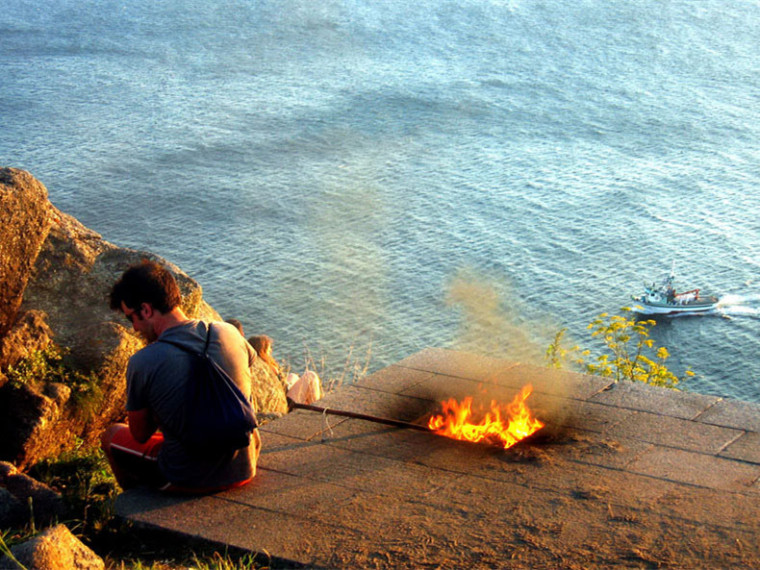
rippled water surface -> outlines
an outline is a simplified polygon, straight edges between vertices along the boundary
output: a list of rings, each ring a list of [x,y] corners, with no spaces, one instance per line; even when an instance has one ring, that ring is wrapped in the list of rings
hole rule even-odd
[[[585,327],[598,313],[618,311],[645,282],[660,278],[675,262],[679,283],[721,295],[722,307],[712,315],[664,320],[655,328],[654,337],[670,349],[674,370],[694,369],[690,390],[760,402],[760,256],[758,212],[760,117],[760,3],[748,0],[571,2],[473,0],[401,2],[281,0],[261,2],[8,0],[0,15],[0,164],[28,169],[47,185],[53,203],[118,245],[154,251],[179,265],[202,284],[208,301],[225,317],[239,317],[249,334],[265,332],[276,339],[275,353],[300,367],[307,354],[339,373],[349,354],[377,369],[428,346],[477,348],[509,358],[538,358],[556,331],[566,326],[571,342],[591,344]]]

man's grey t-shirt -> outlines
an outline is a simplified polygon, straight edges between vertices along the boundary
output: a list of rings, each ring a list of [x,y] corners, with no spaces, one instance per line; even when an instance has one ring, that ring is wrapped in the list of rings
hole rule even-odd
[[[160,469],[168,481],[176,485],[192,487],[215,487],[228,485],[248,479],[255,474],[255,450],[253,445],[236,451],[200,457],[187,451],[180,442],[186,381],[193,357],[179,348],[159,340],[164,339],[179,343],[199,353],[204,348],[208,326],[204,321],[195,320],[165,330],[158,340],[141,349],[130,359],[127,370],[127,411],[151,409],[165,438],[158,459]],[[251,393],[251,367],[256,357],[255,352],[235,327],[225,322],[213,322],[209,354],[230,376],[248,398]]]

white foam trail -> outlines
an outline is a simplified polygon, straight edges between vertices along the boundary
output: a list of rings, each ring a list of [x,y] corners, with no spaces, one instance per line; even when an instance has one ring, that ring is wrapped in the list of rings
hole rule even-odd
[[[760,302],[760,294],[742,295],[733,294],[721,297],[716,309],[721,315],[728,317],[734,316],[753,317],[760,317],[760,307],[752,306]]]
[[[722,316],[727,318],[739,316],[744,317],[760,317],[760,306],[752,306],[760,303],[760,292],[747,295],[731,294],[721,297],[716,307],[716,312]]]
[[[729,306],[731,307],[719,308],[717,310],[721,315],[728,316],[741,316],[760,317],[760,308],[757,308],[745,306]]]
[[[743,295],[729,294],[720,298],[718,304],[718,308],[729,307],[735,306],[760,302],[760,294]]]

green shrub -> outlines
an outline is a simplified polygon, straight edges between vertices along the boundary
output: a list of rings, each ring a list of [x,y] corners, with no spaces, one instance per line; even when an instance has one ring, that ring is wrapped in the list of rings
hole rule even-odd
[[[569,361],[579,366],[584,373],[614,378],[616,382],[621,380],[636,381],[652,385],[675,389],[680,382],[694,375],[690,369],[686,371],[681,379],[667,368],[666,363],[670,355],[666,347],[657,347],[655,341],[649,337],[650,330],[657,324],[655,320],[638,320],[634,318],[632,310],[623,306],[621,315],[601,314],[586,327],[592,331],[592,338],[599,338],[603,343],[603,352],[593,357],[590,350],[581,350],[577,345],[567,348],[562,345],[566,329],[560,330],[546,351],[547,363],[552,367],[561,368]]]
[[[93,373],[85,373],[76,369],[67,363],[65,358],[69,351],[52,343],[46,349],[33,352],[14,366],[9,366],[5,372],[10,386],[18,388],[24,385],[36,388],[52,382],[64,384],[71,389],[71,404],[81,419],[88,419],[93,414],[102,396],[98,377]]]

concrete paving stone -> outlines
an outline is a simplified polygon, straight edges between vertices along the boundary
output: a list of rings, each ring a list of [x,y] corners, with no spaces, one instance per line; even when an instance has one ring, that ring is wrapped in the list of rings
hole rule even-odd
[[[451,484],[446,487],[444,492],[420,494],[417,499],[437,506],[440,510],[457,511],[470,517],[487,518],[503,521],[504,517],[503,513],[509,513],[518,508],[524,496],[524,484],[505,481],[497,482],[493,479],[472,474],[457,474],[449,473],[449,480]],[[547,491],[543,498],[548,501],[554,496]],[[494,489],[498,483],[499,492],[494,494]]]
[[[373,501],[365,504],[358,504],[344,511],[345,518],[363,520],[369,528],[385,529],[386,540],[381,544],[374,543],[371,548],[382,551],[382,563],[378,566],[392,568],[416,568],[415,560],[425,561],[425,567],[441,567],[448,568],[473,567],[471,555],[479,545],[473,530],[484,523],[476,518],[478,514],[472,510],[457,507],[439,508],[425,502]],[[350,551],[359,550],[361,546],[351,541],[340,545]],[[499,525],[491,531],[497,534],[507,525]],[[495,527],[494,522],[489,522],[490,527]],[[354,564],[343,567],[358,567]],[[493,544],[499,545],[498,538]]]
[[[340,425],[325,442],[329,445],[363,453],[378,455],[392,459],[413,463],[422,463],[423,458],[441,448],[447,449],[451,446],[462,443],[437,435],[432,432],[387,428],[363,422],[350,422]]]
[[[419,423],[406,422],[401,425],[415,426],[413,429],[401,427],[391,426],[358,418],[352,419],[335,426],[325,441],[332,442],[337,440],[362,438],[369,435],[380,434],[388,434],[392,436],[399,434],[403,434],[409,437],[422,437],[426,439],[430,437],[431,433],[426,427]]]
[[[591,401],[578,400],[555,396],[546,393],[534,392],[526,402],[537,418],[550,426],[562,426],[603,433],[635,413],[631,410],[626,410]]]
[[[321,439],[325,434],[329,434],[333,428],[349,419],[332,415],[327,415],[316,412],[304,410],[294,410],[294,411],[260,428],[262,433],[262,439],[268,434],[276,430],[277,433],[308,441]]]
[[[320,445],[319,448],[290,449],[281,453],[269,453],[262,462],[262,466],[311,481],[317,481],[383,496],[405,497],[412,498],[418,496],[421,489],[427,493],[439,492],[459,475],[434,470],[424,466],[393,458],[357,452],[329,445]]]
[[[567,464],[535,465],[533,473],[519,480],[475,472],[463,476],[441,494],[425,499],[429,504],[436,504],[441,509],[448,509],[473,518],[503,518],[506,512],[530,514],[532,503],[526,503],[524,499],[528,491],[534,502],[558,505],[551,523],[561,527],[563,522],[579,517],[578,509],[585,512],[584,520],[588,520],[588,510],[596,511],[600,521],[621,516],[625,513],[634,513],[638,519],[655,515],[678,518],[678,525],[685,521],[703,525],[741,526],[746,515],[757,510],[757,505],[747,505],[747,496],[718,493],[710,489],[687,488],[676,482],[659,481],[654,485],[652,477],[623,471],[591,467],[575,475],[569,474]],[[684,519],[681,511],[667,508],[668,504],[685,503],[691,504],[688,518]],[[725,499],[724,510],[717,516],[714,511],[721,505],[721,498]],[[562,516],[557,512],[564,508],[568,516]],[[529,524],[532,517],[528,516],[521,523]]]
[[[593,500],[608,504],[643,510],[647,510],[669,492],[682,486],[674,482],[658,481],[654,485],[651,477],[620,469],[587,463],[583,464],[576,462],[560,462],[551,470],[547,470],[547,475],[542,478],[542,483],[546,488],[554,490],[569,499]]]
[[[735,492],[718,489],[670,484],[668,492],[664,494],[648,507],[675,519],[688,520],[703,524],[752,532],[757,535],[760,530],[760,520],[756,517],[757,510],[760,505],[760,497],[754,496],[745,489]],[[686,512],[688,517],[683,517]]]
[[[478,380],[464,379],[442,374],[434,374],[424,382],[407,387],[399,392],[400,394],[426,400],[432,403],[428,413],[440,408],[439,403],[453,398],[459,401],[470,395],[478,401],[488,401],[492,398],[503,399],[514,397],[514,393],[497,386]]]
[[[596,376],[591,376],[560,370],[525,364],[520,364],[506,370],[494,379],[495,382],[513,386],[522,386],[530,383],[536,393],[540,392],[562,397],[581,400],[587,400],[607,387],[612,383],[609,379]]]
[[[436,377],[403,392],[433,399],[446,399],[448,394],[468,390],[467,386],[475,386],[472,395],[484,390],[490,393],[498,393],[511,400],[510,394],[517,394],[523,386],[531,384],[535,392],[542,392],[563,397],[579,399],[587,399],[606,387],[610,384],[611,380],[564,371],[494,359],[489,359],[489,366],[481,374],[469,373],[466,377],[462,377],[463,373],[455,368],[447,373],[448,366],[440,365],[435,371]],[[466,368],[467,360],[460,355],[458,364]]]
[[[760,466],[709,455],[682,450],[659,447],[655,447],[643,453],[627,467],[628,471],[688,484],[723,490],[740,491],[747,491],[760,476]]]
[[[241,493],[232,498],[226,498],[227,501],[273,511],[318,522],[329,524],[338,524],[336,513],[340,511],[343,505],[351,503],[358,494],[367,492],[349,486],[313,478],[308,478],[266,469],[261,469],[251,483],[243,488]],[[228,508],[226,504],[215,508]],[[344,526],[353,527],[347,522]]]
[[[666,509],[662,506],[668,502],[674,507],[679,503],[699,504],[712,494],[717,499],[731,495],[724,490],[717,492],[713,489],[685,485],[682,481],[662,479],[647,473],[640,473],[625,469],[611,469],[596,465],[574,466],[559,462],[546,469],[537,485],[560,496],[570,499],[580,499],[584,501],[594,501],[607,505],[636,510],[647,515],[655,513],[701,524],[711,524],[734,525],[738,519],[732,515],[718,519],[710,509]],[[755,504],[749,508],[757,510],[759,505]],[[741,496],[737,494],[737,502],[741,502]]]
[[[426,430],[415,430],[392,427],[357,419],[348,419],[337,424],[322,433],[319,439],[308,440],[355,451],[388,457],[393,459],[412,460],[420,454],[439,445],[446,445],[449,440]],[[305,441],[292,434],[292,426],[279,430],[288,436],[300,441]],[[269,438],[269,434],[265,432],[261,437]],[[271,425],[275,427],[281,419]],[[267,454],[266,449],[262,455]]]
[[[243,487],[219,494],[198,497],[186,496],[180,497],[163,494],[145,489],[136,489],[128,491],[117,498],[116,510],[119,515],[128,517],[139,522],[154,524],[172,530],[184,530],[173,526],[173,520],[191,521],[195,530],[204,532],[225,521],[226,511],[235,511],[238,504],[259,508],[270,514],[278,513],[307,520],[330,524],[335,522],[335,507],[349,500],[356,494],[355,490],[336,485],[314,481],[307,482],[304,478],[262,468],[257,470],[257,475],[251,483]]]
[[[415,461],[430,468],[465,474],[470,474],[487,463],[503,461],[510,465],[509,457],[514,452],[492,445],[463,441],[459,441],[439,436],[434,436],[435,438],[427,448],[419,454]]]
[[[299,437],[295,437],[283,434],[272,430],[272,426],[265,425],[259,429],[262,442],[262,448],[260,454],[260,461],[269,454],[275,451],[279,451],[293,447],[297,447],[309,440],[305,440]],[[315,445],[319,442],[311,442]]]
[[[734,429],[705,424],[699,422],[644,412],[635,412],[618,424],[614,425],[607,431],[608,435],[633,438],[663,446],[711,454],[716,454],[742,435],[741,431]]]
[[[451,533],[457,528],[466,528],[469,522],[490,520],[499,524],[509,524],[510,515],[514,515],[521,502],[523,487],[506,484],[499,487],[499,493],[494,493],[494,482],[479,478],[462,476],[455,479],[450,474],[445,487],[437,480],[428,488],[417,488],[418,493],[406,496],[389,510],[392,516],[397,509],[412,509],[419,513],[424,513],[431,531],[434,527],[445,533]],[[539,500],[549,500],[554,496],[550,493],[538,493]]]
[[[356,525],[360,528],[384,528],[387,539],[383,544],[371,543],[371,549],[383,551],[386,556],[385,565],[395,567],[409,556],[409,551],[425,545],[436,544],[436,549],[443,548],[448,549],[440,559],[435,552],[418,552],[419,560],[446,561],[456,560],[457,553],[470,552],[486,539],[499,543],[498,539],[494,540],[494,535],[503,532],[511,533],[516,521],[522,523],[525,519],[521,511],[514,508],[520,497],[515,493],[510,497],[501,494],[490,506],[493,518],[481,512],[482,502],[464,499],[459,501],[444,500],[435,501],[434,493],[421,493],[415,501],[399,495],[384,497],[380,500],[368,493],[355,495],[352,500],[340,505],[340,519],[345,526]],[[346,552],[365,549],[368,541],[358,534],[340,539],[340,550]],[[393,549],[396,536],[400,549]]]
[[[359,380],[355,385],[359,387],[377,390],[385,392],[400,394],[406,389],[425,382],[434,375],[432,372],[412,369],[395,365],[391,365]]]
[[[329,394],[314,404],[321,407],[375,416],[404,421],[413,421],[431,409],[431,402],[413,396],[393,394],[366,388],[361,386],[349,386]],[[309,411],[308,413],[314,414],[318,412]]]
[[[352,539],[367,541],[366,535],[360,530],[352,529],[346,525],[320,522],[312,520],[240,505],[235,509],[229,509],[220,523],[203,531],[203,536],[222,544],[268,555],[283,561],[272,566],[280,568],[294,568],[293,562],[308,568],[331,567],[325,563],[330,560],[335,549],[333,544]],[[318,541],[312,537],[330,536],[334,542]],[[333,517],[336,523],[341,519]]]
[[[155,514],[163,511],[177,513],[183,504],[192,502],[196,505],[201,505],[206,502],[215,500],[212,496],[192,497],[166,494],[143,488],[136,488],[124,492],[117,496],[115,503],[115,508],[120,516],[129,517],[140,517],[148,520]]]
[[[307,440],[275,432],[262,432],[263,447],[258,463],[275,470],[282,460],[283,452],[295,452],[294,461],[303,461],[297,454],[301,449],[330,445],[343,449],[402,460],[413,459],[418,453],[421,445],[423,449],[431,444],[431,438],[438,439],[439,437],[432,433],[405,430],[356,420],[348,420],[339,424],[332,432],[326,432],[322,438]]]
[[[383,460],[382,456],[362,454],[334,446],[324,445],[320,442],[303,441],[299,445],[295,445],[269,452],[262,456],[261,463],[266,468],[296,476],[310,478],[316,481],[325,481],[339,483],[341,478],[358,472],[363,474],[377,468],[376,463]]]
[[[456,465],[448,465],[449,469],[456,470],[467,476],[472,484],[474,492],[483,492],[487,496],[493,496],[496,488],[499,495],[508,494],[519,499],[524,497],[529,493],[546,492],[559,493],[558,488],[547,482],[552,481],[566,481],[567,473],[561,473],[561,465],[567,464],[547,455],[510,455],[508,450],[501,455],[494,455],[468,465],[463,463]],[[435,465],[446,465],[439,456],[429,458],[429,462]],[[471,482],[476,480],[480,481],[479,485]]]
[[[610,384],[610,380],[576,373],[517,363],[509,361],[439,349],[428,349],[398,363],[397,366],[407,366],[435,372],[436,377],[415,388],[411,387],[403,392],[433,399],[448,398],[447,393],[456,390],[457,381],[464,379],[475,383],[476,388],[481,385],[488,391],[495,391],[497,386],[503,388],[505,393],[516,393],[527,384],[532,384],[535,391],[578,399],[587,399]],[[438,390],[438,385],[444,389]]]
[[[419,501],[373,503],[360,510],[344,511],[346,518],[365,518],[370,527],[397,528],[397,534],[410,538],[403,547],[408,550],[419,545],[432,545],[435,551],[412,553],[413,557],[429,565],[455,568],[464,567],[488,568],[504,566],[506,560],[514,560],[510,550],[498,552],[498,545],[504,544],[528,531],[536,538],[545,537],[552,540],[563,525],[555,520],[546,520],[544,504],[557,499],[556,495],[539,491],[534,494],[535,501],[531,504],[526,503],[519,487],[499,486],[496,494],[493,482],[467,478],[460,487],[449,489],[447,500],[434,502],[421,497]],[[598,505],[596,510],[600,523],[606,521],[607,506]],[[480,555],[488,556],[487,551],[478,552],[481,545],[488,545],[488,550],[497,550],[493,558],[483,559]],[[548,567],[534,556],[529,567]],[[390,558],[385,565],[396,568],[398,560]],[[568,509],[567,520],[573,520],[574,509]],[[404,552],[394,553],[390,554],[403,556]],[[511,563],[506,567],[516,567]],[[589,538],[596,538],[596,533]]]
[[[404,502],[417,502],[421,501],[433,505],[444,503],[448,503],[451,489],[457,487],[462,476],[458,473],[437,470],[413,463],[390,460],[386,458],[376,457],[373,463],[375,469],[366,471],[362,473],[357,470],[353,475],[346,476],[337,483],[344,487],[360,491],[377,496],[379,501],[394,500]]]
[[[235,499],[243,494],[242,488],[225,493],[226,500],[220,500],[218,496],[174,496],[143,488],[129,489],[117,497],[115,504],[115,510],[120,516],[129,518],[135,522],[158,526],[170,530],[179,531],[188,530],[182,528],[182,521],[192,520],[194,534],[200,529],[220,524],[220,520],[224,520],[222,512],[231,504],[236,504]]]
[[[760,464],[760,433],[754,432],[745,432],[744,434],[725,448],[719,455],[723,457],[734,459],[751,463]]]
[[[467,379],[483,381],[495,374],[516,365],[516,363],[490,357],[452,350],[437,348],[427,348],[396,363],[398,366],[437,373]]]
[[[367,424],[373,430],[380,428],[401,429],[396,427],[388,426],[380,422],[359,418],[351,418],[330,413],[329,410],[340,410],[345,408],[324,406],[328,409],[327,413],[309,410],[295,410],[283,417],[262,427],[262,435],[274,431],[278,433],[306,440],[318,440],[331,437],[337,427],[349,422],[353,425]],[[421,417],[426,418],[427,414],[418,417],[422,409],[426,409],[429,404],[420,408],[418,399],[410,399],[402,398],[394,402],[398,405],[395,410],[380,410],[379,415],[374,408],[369,416],[418,424],[420,429],[424,429],[423,425],[417,422]],[[357,405],[349,412],[367,413],[368,406]],[[320,400],[319,405],[324,405]]]
[[[696,417],[696,421],[714,425],[729,427],[750,431],[760,432],[760,404],[724,399],[718,401],[708,409]]]
[[[564,491],[574,498],[595,501],[611,506],[616,515],[620,515],[619,507],[636,511],[639,519],[659,515],[679,524],[686,521],[699,525],[743,529],[760,529],[760,523],[754,515],[760,506],[760,498],[749,495],[740,473],[737,490],[725,488],[716,489],[710,486],[695,486],[700,483],[663,479],[659,471],[654,474],[633,472],[629,470],[607,469],[590,466],[569,476],[566,470],[563,476],[560,470],[543,479],[544,484],[553,485],[560,492]],[[719,481],[719,477],[714,477],[711,482]]]
[[[486,480],[490,486],[497,485],[501,489],[504,484],[532,488],[552,489],[557,493],[568,482],[568,473],[582,472],[584,477],[593,471],[600,480],[608,476],[610,466],[617,470],[634,460],[643,449],[620,450],[620,446],[601,441],[579,441],[530,445],[519,445],[505,450],[489,446],[464,442],[454,442],[447,448],[439,448],[419,458],[420,463],[432,469],[447,471]],[[593,450],[594,455],[589,454],[589,449]]]
[[[163,518],[157,517],[149,522],[166,529],[185,534],[191,532],[211,541],[260,553],[272,553],[278,558],[293,561],[310,566],[324,566],[324,561],[330,558],[332,546],[324,541],[314,541],[312,537],[328,535],[339,541],[352,537],[361,538],[362,532],[342,524],[339,516],[333,516],[330,522],[316,520],[310,517],[292,516],[280,511],[269,508],[252,507],[243,503],[217,500],[214,508],[201,513],[194,510],[179,517]],[[192,521],[191,530],[187,525],[187,521]]]
[[[607,517],[608,505],[615,504],[616,494],[613,487],[605,485],[605,479],[601,479],[597,485],[585,486],[566,475],[556,479],[558,486],[544,486],[543,482],[516,484],[498,481],[499,493],[492,492],[496,483],[492,480],[475,476],[467,476],[458,488],[450,489],[450,501],[464,510],[474,512],[483,517],[504,520],[508,514],[511,515],[511,524],[530,526],[546,526],[549,532],[562,527],[564,521],[576,519],[579,511],[595,510],[603,522]],[[554,504],[555,516],[552,521],[540,520],[545,518],[545,507]],[[583,501],[573,503],[570,499],[582,495]],[[528,502],[524,499],[529,490],[532,501]]]
[[[304,440],[275,433],[262,435],[263,447],[258,463],[265,468],[293,474],[305,474],[304,469],[308,469],[310,465],[309,461],[318,450],[322,450],[327,446],[340,450],[384,458],[396,461],[413,463],[416,458],[429,452],[430,444],[442,439],[431,433],[398,430],[364,422],[350,421],[342,424],[332,435],[320,440]]]
[[[591,465],[619,469],[624,469],[643,453],[652,449],[653,444],[633,439],[617,437],[615,438],[604,436],[587,437],[583,432],[576,435],[577,441],[574,445],[562,446],[563,455],[569,460]]]
[[[609,388],[594,395],[590,400],[617,407],[644,411],[686,419],[692,419],[715,404],[721,398],[714,396],[710,396],[680,391],[674,391],[666,388],[651,386],[638,382],[625,382],[612,383]]]
[[[519,489],[542,490],[562,496],[569,496],[576,492],[581,482],[594,481],[595,488],[607,485],[614,489],[615,482],[624,479],[627,487],[651,487],[651,479],[621,471],[621,465],[631,463],[645,448],[616,461],[608,457],[603,459],[604,454],[614,455],[618,453],[616,449],[600,448],[596,457],[584,454],[577,458],[576,453],[587,446],[579,447],[577,443],[554,445],[553,444],[503,450],[462,442],[452,442],[461,449],[456,453],[442,449],[421,458],[421,463],[435,470],[444,470],[468,477],[469,487],[474,493],[482,493],[487,497],[491,496],[493,488],[497,486],[500,492],[507,492],[505,485],[514,489],[515,496],[520,497],[524,495]],[[654,488],[637,494],[631,505],[639,505],[645,496],[652,500],[658,498],[665,490]],[[482,482],[478,484],[472,483],[475,479]]]

